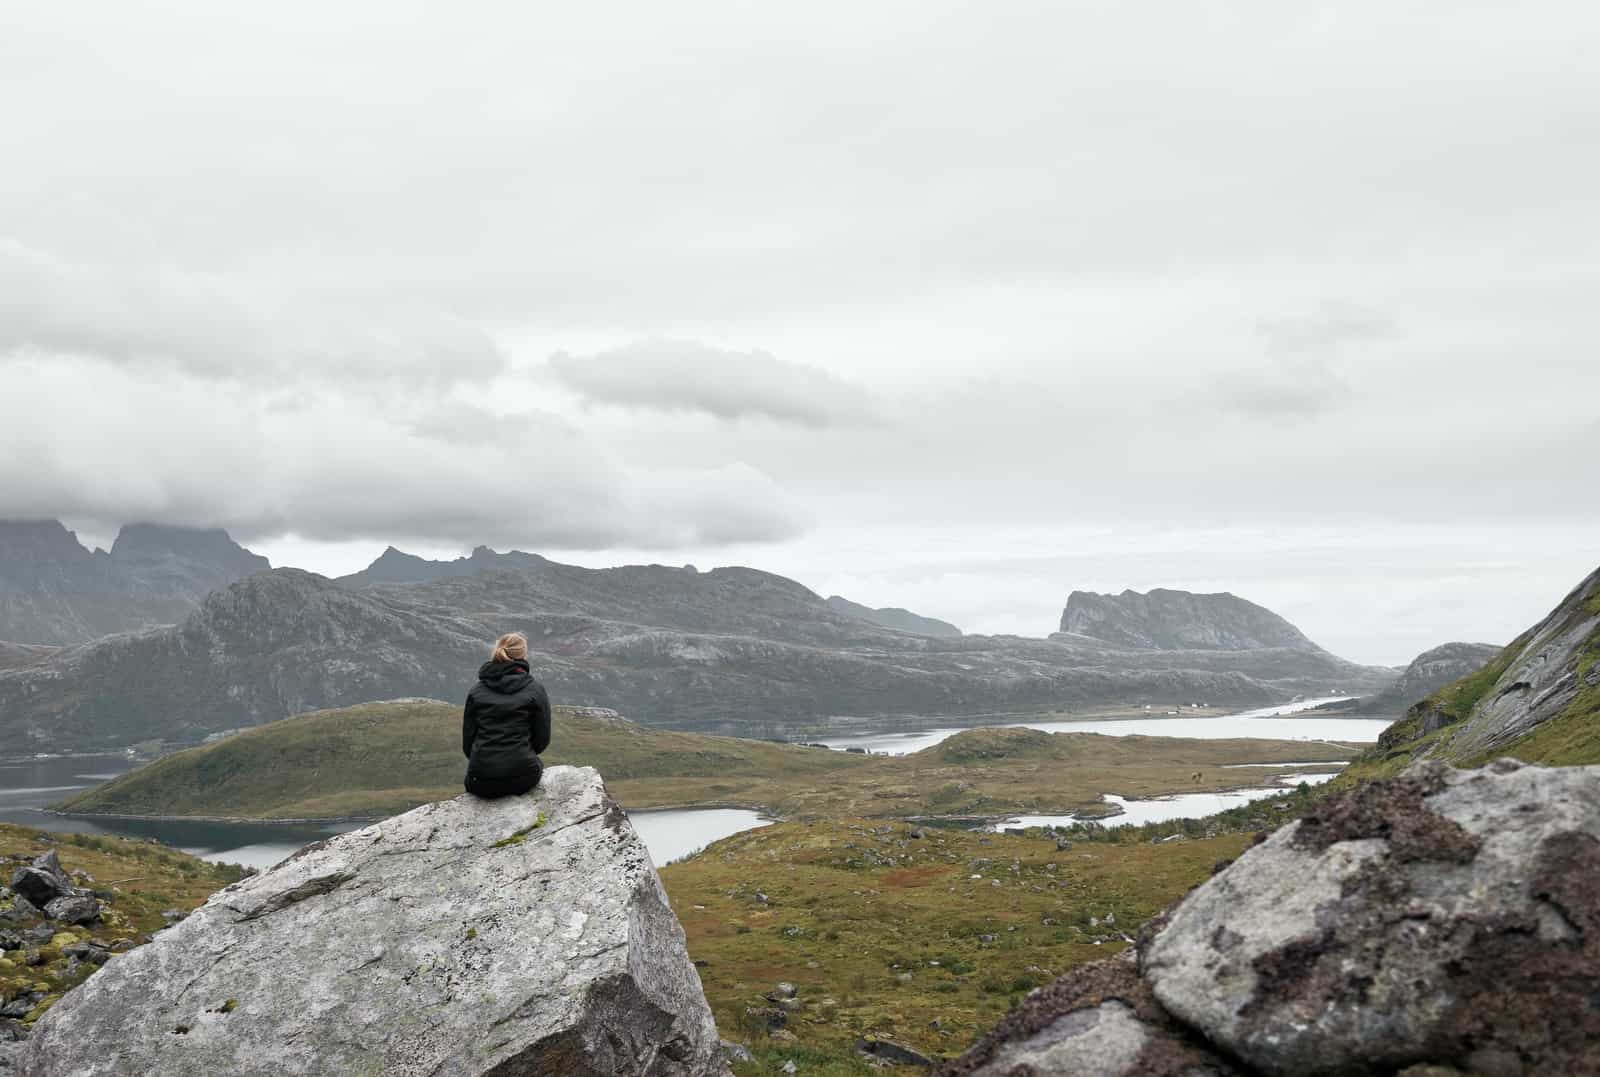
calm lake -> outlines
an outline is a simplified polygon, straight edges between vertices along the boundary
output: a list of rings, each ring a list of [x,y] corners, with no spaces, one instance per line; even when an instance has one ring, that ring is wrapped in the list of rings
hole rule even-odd
[[[268,823],[245,824],[119,819],[93,819],[54,815],[38,810],[75,792],[115,777],[132,768],[132,761],[121,755],[26,760],[0,764],[0,821],[60,832],[94,833],[155,839],[203,858],[262,868],[270,866],[304,845],[352,827],[335,825],[313,826]],[[730,809],[635,811],[629,816],[658,867],[682,858],[719,839],[769,823],[753,811]]]
[[[1343,744],[1372,744],[1390,723],[1389,719],[1302,716],[1299,712],[1347,697],[1330,697],[1308,700],[1231,715],[1206,717],[1163,717],[1003,723],[1010,726],[1053,732],[1088,732],[1114,736],[1135,735],[1212,739],[1244,738],[1321,741]],[[884,733],[822,738],[818,741],[836,749],[860,748],[873,753],[901,755],[929,748],[967,727],[950,727],[902,734]]]
[[[152,838],[207,859],[266,868],[302,846],[350,827],[305,825],[76,818],[52,815],[39,810],[77,791],[116,777],[134,766],[128,757],[120,754],[0,762],[0,821],[50,830]],[[1144,734],[1176,737],[1298,739],[1356,745],[1373,742],[1389,722],[1379,719],[1299,717],[1295,713],[1331,700],[1318,699],[1226,716],[1025,722],[1015,724],[1050,732],[1076,731],[1118,735]],[[736,809],[690,809],[634,812],[629,815],[658,866],[680,859],[721,838],[768,823],[755,812]],[[1152,800],[1128,801],[1109,795],[1104,798],[1124,810],[1106,825],[1122,825],[1208,815],[1282,790],[1280,786],[1218,794],[1184,794]],[[836,749],[855,747],[896,756],[935,745],[962,727],[953,727],[906,734],[872,734],[823,740]],[[1041,825],[1065,822],[1063,816],[1027,816],[1006,825]],[[1271,772],[1279,773],[1295,764],[1276,764]],[[1329,775],[1306,775],[1306,781],[1326,780]]]

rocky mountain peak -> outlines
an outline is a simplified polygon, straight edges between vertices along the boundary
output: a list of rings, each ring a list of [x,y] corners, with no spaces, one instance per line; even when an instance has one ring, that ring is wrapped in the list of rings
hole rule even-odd
[[[0,521],[0,638],[18,643],[65,644],[84,642],[97,637],[181,620],[209,591],[270,567],[269,562],[235,543],[224,531],[137,524],[123,528],[109,553],[86,550],[74,534],[56,520]]]
[[[109,553],[113,563],[133,565],[175,561],[186,563],[192,571],[201,567],[210,567],[230,576],[230,580],[270,569],[269,559],[252,552],[235,542],[225,530],[176,527],[152,524],[129,524],[121,529]]]
[[[19,586],[28,575],[63,567],[83,569],[93,565],[94,558],[73,533],[57,520],[0,520],[0,591]]]
[[[1118,647],[1157,650],[1211,650],[1238,651],[1277,648],[1321,652],[1319,648],[1290,623],[1274,612],[1227,592],[1207,594],[1157,588],[1145,593],[1126,590],[1119,595],[1074,591],[1070,595],[1060,622],[1060,633],[1096,639]]]

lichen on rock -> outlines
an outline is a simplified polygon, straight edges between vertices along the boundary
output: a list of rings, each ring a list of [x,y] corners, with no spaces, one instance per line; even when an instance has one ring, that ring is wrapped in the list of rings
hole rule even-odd
[[[534,794],[493,802],[458,796],[311,846],[266,872],[230,886],[144,947],[116,957],[39,1021],[22,1057],[21,1070],[33,1077],[157,1073],[174,1077],[267,1074],[516,1075],[695,1077],[726,1072],[714,1023],[674,916],[643,845],[627,823],[613,824],[613,803],[592,768],[551,767]]]
[[[1431,764],[1333,796],[1248,851],[1154,921],[1139,940],[1138,968],[1108,962],[1076,971],[1036,993],[944,1074],[1104,1074],[1108,1077],[1158,1077],[1212,1073],[1297,1077],[1342,1074],[1600,1075],[1600,767],[1547,768],[1500,760],[1472,772]]]

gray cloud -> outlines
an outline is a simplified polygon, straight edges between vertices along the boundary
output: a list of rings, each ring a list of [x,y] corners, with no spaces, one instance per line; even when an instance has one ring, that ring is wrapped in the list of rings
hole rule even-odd
[[[1397,332],[1393,320],[1381,312],[1346,303],[1324,303],[1308,313],[1258,318],[1254,329],[1266,353],[1257,363],[1220,374],[1214,393],[1222,407],[1264,417],[1292,421],[1334,410],[1346,404],[1354,390],[1337,365],[1341,353],[1361,344],[1384,340]]]
[[[1102,523],[1117,531],[1097,585],[1162,583],[1116,553],[1149,529],[1221,521],[1269,528],[1337,522],[1359,536],[1402,519],[1446,538],[1508,512],[1592,536],[1600,291],[1600,145],[1592,135],[1600,9],[1568,0],[1511,5],[1353,0],[1336,8],[1251,0],[1222,5],[1011,4],[1003,17],[966,3],[753,5],[721,0],[540,9],[286,0],[256,7],[175,0],[159,5],[15,4],[0,35],[0,100],[19,103],[1,124],[0,255],[0,514],[56,512],[115,524],[134,515],[353,539],[660,549],[745,542],[737,556],[774,567],[826,534],[869,532],[907,548],[944,534],[952,516],[983,523],[951,555],[976,565],[1013,529]],[[1003,624],[1018,601],[1062,581],[950,570],[948,611],[964,624]],[[749,342],[730,352],[686,344],[665,357],[625,341]],[[1298,568],[1266,550],[1260,578]],[[884,606],[918,600],[840,588]]]
[[[360,303],[342,305],[276,283],[147,263],[131,265],[73,260],[41,251],[0,235],[0,351],[88,356],[136,365],[171,364],[198,375],[276,381],[288,377],[352,379],[449,381],[490,377],[504,367],[504,357],[483,329],[457,319],[394,305],[367,309]]]
[[[656,338],[583,357],[557,352],[548,362],[556,377],[592,402],[667,412],[700,412],[725,420],[759,417],[816,428],[871,423],[877,419],[877,409],[866,391],[818,367],[780,360],[762,351],[735,352],[688,341]]]
[[[267,399],[179,371],[135,371],[98,361],[57,359],[0,362],[0,375],[14,392],[0,393],[0,518],[67,517],[108,531],[129,520],[226,527],[244,539],[292,533],[314,541],[362,540],[594,549],[625,545],[663,548],[734,541],[763,542],[792,538],[806,526],[805,514],[771,478],[745,465],[644,468],[612,459],[601,441],[534,411],[496,415],[470,406],[441,407],[430,395],[375,408],[361,392],[326,386],[317,394]],[[488,436],[441,438],[433,420],[447,416]]]

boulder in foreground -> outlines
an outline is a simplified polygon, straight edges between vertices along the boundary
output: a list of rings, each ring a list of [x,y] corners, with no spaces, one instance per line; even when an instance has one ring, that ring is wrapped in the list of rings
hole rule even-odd
[[[1545,768],[1501,760],[1471,772],[1432,763],[1328,798],[1205,883],[1145,930],[1136,965],[1120,958],[1079,969],[1037,992],[942,1074],[996,1077],[1093,1074],[1114,1077],[1224,1075],[1404,1074],[1408,1077],[1479,1074],[1509,1077],[1600,1075],[1600,767]]]
[[[698,1077],[726,1072],[710,1010],[648,853],[593,768],[551,767],[534,795],[489,802],[467,797],[436,803],[306,848],[266,873],[230,886],[148,945],[115,958],[38,1022],[20,1069],[31,1077],[155,1074],[170,1076],[325,1074],[429,1075]]]

